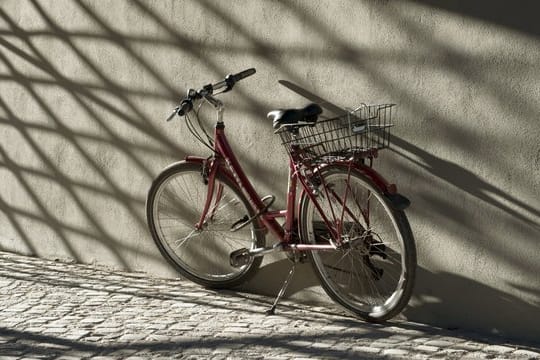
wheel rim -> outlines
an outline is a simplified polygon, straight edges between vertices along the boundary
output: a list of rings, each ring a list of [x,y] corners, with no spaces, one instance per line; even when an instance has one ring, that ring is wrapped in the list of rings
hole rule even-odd
[[[161,184],[155,195],[152,210],[152,214],[157,235],[163,248],[169,257],[183,270],[193,277],[211,282],[226,282],[236,279],[249,270],[253,260],[238,268],[230,266],[230,253],[241,248],[254,248],[256,244],[256,237],[252,226],[247,226],[235,232],[230,231],[232,226],[249,213],[244,202],[227,184],[216,180],[213,200],[211,206],[212,216],[208,216],[202,230],[196,230],[195,225],[199,220],[205,204],[208,188],[204,183],[199,171],[181,171],[173,174],[165,179]],[[215,202],[217,192],[221,185],[223,190],[219,202]]]
[[[311,256],[326,289],[346,308],[371,318],[383,318],[396,307],[403,295],[406,272],[404,242],[397,223],[392,211],[379,193],[368,183],[352,174],[346,198],[347,208],[351,209],[352,216],[346,213],[343,216],[343,240],[345,245],[339,250],[311,252]],[[306,229],[307,241],[313,243],[324,241],[330,237],[324,223],[312,202],[308,201],[306,216]],[[326,184],[330,184],[333,193],[343,198],[347,187],[347,173],[329,173],[325,178]],[[343,206],[338,203],[332,194],[325,194],[323,188],[319,196],[319,202],[326,214],[331,213],[330,206],[332,206],[336,218],[341,218]],[[328,202],[328,198],[332,199],[332,205]],[[369,208],[369,216],[365,213]]]

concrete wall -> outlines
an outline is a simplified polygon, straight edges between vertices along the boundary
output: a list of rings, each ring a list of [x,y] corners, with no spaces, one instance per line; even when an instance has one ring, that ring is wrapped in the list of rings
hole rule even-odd
[[[144,199],[152,178],[167,164],[189,153],[205,153],[188,135],[182,122],[164,123],[164,118],[188,87],[201,85],[249,67],[257,67],[257,74],[223,97],[228,106],[228,128],[233,144],[263,193],[283,194],[285,187],[285,156],[264,114],[273,108],[302,105],[309,100],[276,83],[278,79],[288,80],[308,92],[343,107],[361,103],[396,102],[399,106],[393,149],[381,155],[379,168],[414,202],[408,213],[417,240],[419,267],[414,299],[405,314],[409,319],[449,327],[467,328],[530,339],[540,339],[540,143],[540,27],[536,18],[540,8],[534,1],[522,1],[518,6],[505,1],[265,1],[131,1],[1,0],[0,9],[0,248],[7,251],[102,264],[164,276],[176,276],[158,253],[145,227]],[[267,259],[258,277],[245,287],[253,291],[275,293],[287,270],[282,256]],[[290,294],[307,300],[320,295],[308,266],[302,268]]]

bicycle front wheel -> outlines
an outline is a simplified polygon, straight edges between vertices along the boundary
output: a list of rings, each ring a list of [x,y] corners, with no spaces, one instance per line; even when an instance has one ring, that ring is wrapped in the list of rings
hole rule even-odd
[[[152,236],[162,255],[185,277],[206,287],[221,288],[228,288],[236,286],[249,279],[260,265],[262,257],[252,258],[245,266],[233,267],[230,263],[230,252],[244,248],[250,249],[264,246],[264,235],[260,230],[256,221],[232,233],[232,228],[253,215],[253,211],[244,196],[230,181],[220,174],[216,177],[212,202],[201,229],[196,229],[205,205],[208,192],[208,184],[203,180],[201,164],[181,162],[164,170],[154,181],[148,193],[146,208],[148,225]]]
[[[325,291],[332,299],[364,320],[372,322],[382,322],[396,316],[407,304],[412,292],[416,265],[416,253],[413,236],[404,212],[392,209],[387,199],[364,175],[357,171],[353,171],[349,174],[346,168],[333,167],[322,172],[322,179],[316,199],[334,231],[340,234],[340,244],[331,238],[331,233],[321,214],[307,194],[303,196],[301,205],[300,228],[302,241],[311,244],[328,244],[334,242],[338,247],[334,250],[309,251],[309,257]]]

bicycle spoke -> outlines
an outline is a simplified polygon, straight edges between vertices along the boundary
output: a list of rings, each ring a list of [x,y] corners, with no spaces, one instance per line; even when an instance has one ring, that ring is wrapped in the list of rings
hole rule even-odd
[[[195,229],[188,234],[188,235],[182,239],[175,240],[174,242],[176,245],[176,249],[178,249],[187,241],[194,237],[199,236],[200,236],[200,232],[199,232]]]
[[[208,194],[208,185],[203,183],[200,173],[200,167],[194,164],[181,164],[187,170],[172,174],[160,183],[155,195],[151,198],[153,206],[151,222],[154,230],[157,234],[154,238],[161,247],[160,249],[177,267],[186,276],[205,285],[235,284],[240,282],[257,268],[261,259],[253,259],[247,264],[239,267],[230,266],[230,252],[243,248],[260,247],[264,244],[257,245],[260,239],[264,240],[263,234],[259,235],[253,229],[253,223],[241,231],[231,232],[231,226],[246,215],[251,216],[249,204],[242,198],[240,194],[216,176],[213,198],[201,228],[196,230],[195,225],[199,222]]]
[[[404,306],[400,301],[404,296],[410,296],[410,291],[405,295],[401,288],[404,284],[405,269],[404,244],[396,223],[393,219],[393,212],[385,205],[383,197],[355,174],[349,175],[348,171],[336,169],[325,175],[324,184],[332,184],[327,196],[319,198],[322,211],[328,211],[327,215],[330,216],[330,209],[340,214],[340,218],[332,217],[333,225],[340,224],[340,247],[335,251],[312,253],[311,258],[327,293],[335,300],[356,313],[368,319],[389,317]],[[323,237],[319,234],[324,234],[318,210],[309,198],[306,210],[308,217],[302,226],[311,229],[306,233],[311,235],[308,241],[318,244]],[[318,233],[313,230],[317,224]],[[317,234],[317,240],[313,237]]]

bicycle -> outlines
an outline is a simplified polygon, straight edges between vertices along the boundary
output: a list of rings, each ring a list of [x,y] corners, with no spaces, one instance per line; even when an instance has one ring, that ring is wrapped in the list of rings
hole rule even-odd
[[[151,235],[162,255],[186,278],[206,287],[229,288],[239,285],[252,277],[266,254],[283,250],[292,261],[292,266],[268,314],[272,314],[285,291],[298,262],[310,261],[326,293],[335,301],[362,319],[372,322],[382,322],[399,314],[410,300],[415,276],[416,253],[413,235],[404,211],[410,202],[372,168],[372,164],[379,150],[389,147],[389,134],[392,105],[362,106],[344,116],[323,119],[320,105],[311,104],[301,109],[276,110],[268,114],[289,156],[289,173],[286,208],[278,210],[271,209],[275,196],[269,195],[261,198],[244,172],[226,137],[223,119],[224,105],[216,96],[232,90],[237,82],[256,73],[252,68],[196,90],[191,89],[166,121],[176,116],[185,117],[188,131],[212,152],[209,157],[190,156],[165,168],[154,180],[147,196],[147,219]],[[216,109],[217,119],[212,137],[204,128],[199,119],[198,108],[207,102]],[[265,237],[269,232],[279,240],[267,247]]]

